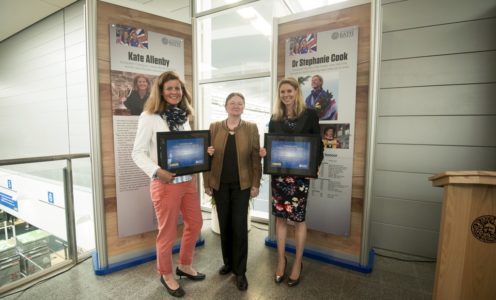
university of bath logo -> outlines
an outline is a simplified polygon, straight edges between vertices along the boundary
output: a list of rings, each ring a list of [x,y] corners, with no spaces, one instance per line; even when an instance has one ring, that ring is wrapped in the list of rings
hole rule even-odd
[[[181,47],[182,41],[177,39],[168,39],[167,37],[163,37],[162,39],[162,43],[165,45],[169,45],[175,47]]]
[[[334,40],[339,38],[339,33],[337,32],[333,32],[331,36],[332,39]]]
[[[492,215],[485,215],[477,218],[472,222],[471,229],[473,236],[479,240],[486,243],[496,243],[496,216]]]

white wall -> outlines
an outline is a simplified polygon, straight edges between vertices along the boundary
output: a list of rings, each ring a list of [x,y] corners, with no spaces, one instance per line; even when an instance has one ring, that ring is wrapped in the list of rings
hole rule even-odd
[[[80,1],[38,22],[0,43],[0,160],[17,158],[82,153],[89,153],[89,124],[87,90],[84,15],[84,1]],[[89,158],[73,160],[74,196],[78,245],[86,250],[94,249],[94,238],[92,208],[90,163]],[[46,189],[56,185],[62,191],[62,168],[66,166],[64,161],[0,167],[10,175],[18,173],[20,178],[29,178],[31,183],[17,187],[20,194],[29,194],[41,187]],[[20,206],[18,211],[13,214],[55,235],[64,237],[66,228],[51,229],[54,225],[65,224],[63,210],[57,207],[48,205],[43,206],[42,213],[33,218],[36,213],[30,214],[29,210],[39,206],[46,193],[38,193],[35,198],[19,197]],[[0,179],[0,187],[7,184]],[[23,203],[30,209],[22,209]]]
[[[382,57],[378,103],[376,148],[371,220],[371,247],[426,257],[436,257],[443,189],[431,187],[428,176],[448,170],[496,170],[496,40],[496,2],[492,0],[408,0],[404,1],[382,1],[383,14]]]
[[[0,134],[0,159],[89,152],[89,132],[86,81],[85,42],[83,10],[83,2],[79,2],[48,17],[0,43]]]

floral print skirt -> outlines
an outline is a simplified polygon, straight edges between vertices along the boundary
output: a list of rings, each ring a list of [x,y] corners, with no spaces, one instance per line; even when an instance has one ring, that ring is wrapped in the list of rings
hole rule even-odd
[[[277,217],[289,219],[295,222],[304,222],[305,220],[306,209],[309,186],[309,180],[303,177],[287,176],[272,176],[271,184],[272,192],[272,215]]]

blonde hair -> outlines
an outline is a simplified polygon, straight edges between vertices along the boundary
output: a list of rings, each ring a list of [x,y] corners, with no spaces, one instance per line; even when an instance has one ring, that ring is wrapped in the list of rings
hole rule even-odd
[[[187,112],[186,113],[190,119],[193,115],[192,98],[190,94],[186,88],[184,83],[176,72],[172,71],[163,72],[159,77],[154,80],[150,94],[149,98],[145,104],[144,111],[154,114],[162,114],[166,110],[169,105],[166,100],[162,97],[163,85],[167,82],[173,80],[178,80],[180,83],[183,96],[177,107]]]
[[[287,77],[280,80],[278,84],[277,94],[276,101],[274,102],[272,115],[274,120],[282,120],[286,115],[287,117],[286,106],[282,102],[280,96],[280,89],[283,84],[288,84],[292,86],[296,91],[294,108],[293,114],[294,112],[295,117],[299,117],[306,109],[305,103],[303,97],[300,87],[299,83],[296,79],[291,77]]]

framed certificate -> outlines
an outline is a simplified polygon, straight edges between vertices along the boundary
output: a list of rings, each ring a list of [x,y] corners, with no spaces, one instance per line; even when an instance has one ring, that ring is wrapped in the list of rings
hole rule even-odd
[[[178,175],[183,175],[196,173],[210,170],[210,157],[206,151],[210,144],[210,132],[207,130],[200,130],[198,131],[159,132],[157,132],[158,163],[161,168]]]
[[[289,175],[316,178],[318,169],[317,158],[317,151],[319,151],[319,143],[321,143],[320,135],[304,134],[297,135],[265,133],[265,146],[267,154],[264,158],[264,174],[279,175]]]

